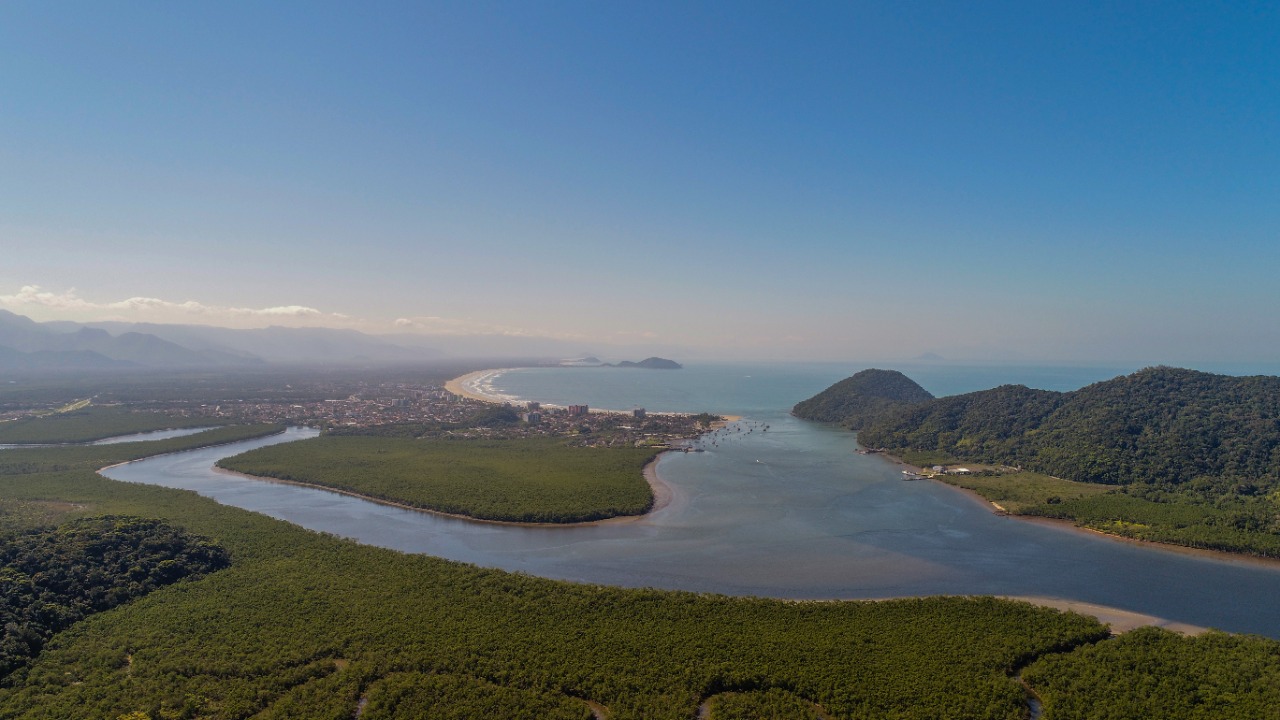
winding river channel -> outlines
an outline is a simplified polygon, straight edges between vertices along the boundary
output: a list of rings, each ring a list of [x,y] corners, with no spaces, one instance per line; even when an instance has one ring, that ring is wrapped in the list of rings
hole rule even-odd
[[[1113,540],[1076,530],[994,515],[986,504],[952,488],[927,481],[904,482],[898,467],[883,458],[855,454],[855,436],[774,412],[729,427],[706,452],[666,454],[657,469],[672,491],[672,502],[642,519],[579,526],[529,527],[475,522],[391,507],[327,491],[238,476],[213,470],[215,460],[260,446],[315,436],[315,431],[297,428],[278,436],[152,458],[104,470],[113,479],[191,490],[224,503],[372,545],[560,579],[595,583],[801,599],[870,598],[940,594],[984,594],[1062,598],[1115,607],[1189,624],[1280,637],[1280,565],[1241,559],[1220,559]]]

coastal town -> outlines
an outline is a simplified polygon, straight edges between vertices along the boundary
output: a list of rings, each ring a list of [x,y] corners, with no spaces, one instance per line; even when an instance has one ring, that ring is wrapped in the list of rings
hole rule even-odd
[[[595,410],[582,403],[563,407],[482,397],[459,390],[455,383],[315,379],[297,380],[238,396],[225,394],[215,399],[197,400],[106,395],[80,401],[78,407],[92,405],[122,405],[132,410],[164,413],[175,417],[212,419],[238,423],[273,423],[314,427],[333,434],[476,438],[565,437],[572,445],[608,447],[650,447],[687,448],[699,435],[723,424],[721,416],[646,412],[642,407],[620,412]],[[71,406],[57,407],[31,407],[7,412],[11,419],[66,410]]]

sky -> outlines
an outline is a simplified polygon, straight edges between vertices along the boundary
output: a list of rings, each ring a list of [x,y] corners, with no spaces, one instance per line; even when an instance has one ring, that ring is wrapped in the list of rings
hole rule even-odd
[[[1280,6],[1274,3],[904,2],[217,2],[11,2],[0,12],[0,307],[39,320],[127,320],[259,327],[274,324],[354,328],[372,333],[483,334],[561,338],[593,347],[678,348],[694,357],[821,360],[907,358],[930,352],[951,359],[1162,363],[1270,360],[1280,355]]]

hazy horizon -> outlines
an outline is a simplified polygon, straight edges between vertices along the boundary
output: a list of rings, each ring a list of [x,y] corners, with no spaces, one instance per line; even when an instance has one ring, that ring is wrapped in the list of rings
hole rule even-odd
[[[350,328],[364,332],[564,344],[580,351],[748,360],[901,361],[932,353],[959,362],[1248,365],[1280,358],[1280,300],[1272,274],[1280,258],[1280,8],[1261,5],[1115,8],[1074,3],[915,7],[892,3],[602,5],[584,2],[355,5],[281,2],[265,7],[19,2],[0,6],[0,158],[7,170],[0,178],[0,307],[37,320]]]

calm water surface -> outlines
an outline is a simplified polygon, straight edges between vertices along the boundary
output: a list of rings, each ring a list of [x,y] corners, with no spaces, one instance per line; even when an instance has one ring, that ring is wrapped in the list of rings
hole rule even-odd
[[[295,429],[285,435],[150,459],[106,471],[110,478],[193,490],[225,503],[369,544],[554,578],[587,582],[793,598],[865,598],[937,594],[1037,595],[1073,599],[1119,607],[1192,624],[1280,637],[1280,568],[1246,561],[1221,561],[1129,544],[993,515],[985,505],[951,488],[927,481],[904,482],[898,468],[880,457],[857,455],[853,434],[793,419],[784,411],[802,392],[778,406],[781,395],[823,380],[808,368],[775,380],[789,389],[781,392],[763,378],[767,392],[726,395],[718,409],[748,416],[701,453],[667,454],[658,471],[674,490],[672,504],[639,520],[578,527],[529,528],[477,523],[392,508],[324,491],[236,477],[211,470],[217,458],[268,444],[313,436],[315,431]],[[689,410],[686,405],[663,407],[656,396],[635,394],[615,407],[643,404],[653,409]],[[660,382],[661,371],[600,371],[639,373],[634,381],[670,387],[679,371]],[[509,393],[529,370],[505,374],[496,384]],[[574,401],[550,391],[523,396],[548,402]],[[736,387],[758,378],[742,371],[743,377],[719,381]],[[606,408],[611,398],[601,395],[582,399]],[[672,395],[696,402],[705,400],[688,392]],[[835,380],[849,373],[835,369]]]

